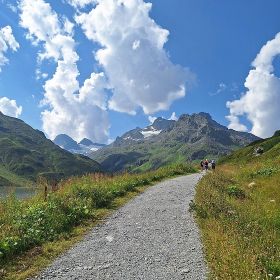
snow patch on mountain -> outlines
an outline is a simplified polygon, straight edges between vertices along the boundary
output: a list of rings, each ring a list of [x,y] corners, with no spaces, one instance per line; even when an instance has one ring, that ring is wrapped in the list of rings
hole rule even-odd
[[[145,138],[149,138],[156,135],[160,134],[162,130],[158,130],[153,127],[154,126],[150,126],[145,129],[141,131],[141,133],[144,137]]]
[[[53,142],[61,148],[66,150],[74,154],[82,154],[87,156],[93,152],[95,152],[107,145],[97,143],[93,143],[91,140],[84,138],[81,142],[77,143],[77,142],[67,135],[63,134],[61,134],[56,137]]]

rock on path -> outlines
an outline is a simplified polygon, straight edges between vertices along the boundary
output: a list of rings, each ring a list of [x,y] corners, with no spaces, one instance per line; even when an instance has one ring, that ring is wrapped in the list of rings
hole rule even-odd
[[[171,280],[190,279],[206,279],[207,268],[204,261],[198,229],[193,218],[188,211],[188,206],[195,193],[195,186],[202,175],[194,174],[165,181],[153,186],[118,210],[103,223],[96,227],[87,235],[85,239],[59,258],[39,276],[34,279],[50,279],[85,280],[96,279],[100,280],[107,279],[113,280],[142,279],[148,280],[161,279]]]

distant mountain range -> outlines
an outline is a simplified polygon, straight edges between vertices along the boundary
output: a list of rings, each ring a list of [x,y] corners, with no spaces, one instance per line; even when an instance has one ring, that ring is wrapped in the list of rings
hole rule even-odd
[[[37,180],[41,176],[51,179],[58,180],[69,176],[95,172],[102,170],[110,172],[131,171],[144,171],[157,168],[163,165],[171,163],[197,160],[207,158],[211,159],[226,155],[238,148],[261,139],[249,133],[239,132],[229,129],[213,120],[209,114],[203,113],[189,115],[183,114],[177,121],[158,118],[150,125],[144,128],[136,128],[119,137],[111,144],[107,146],[93,142],[88,139],[83,139],[79,144],[68,136],[64,134],[57,136],[54,143],[46,138],[43,132],[34,129],[21,120],[0,114],[0,186],[15,185],[26,185]],[[78,154],[89,154],[92,159],[86,156]]]
[[[153,169],[168,163],[190,161],[198,160],[207,158],[212,159],[216,159],[250,143],[259,139],[261,139],[252,134],[244,132],[238,132],[221,125],[212,119],[208,113],[199,113],[191,115],[183,114],[177,121],[158,118],[150,125],[142,129],[138,127],[117,138],[113,143],[101,149],[90,154],[90,157],[99,162],[104,170],[112,172],[117,172],[126,170],[133,171],[143,171]]]
[[[78,143],[69,136],[65,134],[59,134],[53,141],[55,144],[68,151],[75,154],[79,154],[88,155],[94,151],[98,151],[97,150],[106,146],[105,144],[94,143],[90,140],[86,138],[85,138],[81,141]]]
[[[6,116],[0,113],[0,186],[19,185],[23,185],[28,186],[29,183],[37,180],[38,176],[42,176],[51,179],[56,180],[74,175],[79,175],[87,173],[100,171],[100,165],[93,160],[85,156],[79,155],[75,155],[62,149],[46,138],[43,132],[34,129],[21,120]]]

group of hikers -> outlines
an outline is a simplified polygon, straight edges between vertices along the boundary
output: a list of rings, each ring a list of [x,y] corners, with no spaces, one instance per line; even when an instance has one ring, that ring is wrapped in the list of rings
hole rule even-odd
[[[205,160],[201,160],[200,165],[202,171],[204,170],[208,171],[206,170],[209,170],[211,164],[211,169],[214,170],[215,170],[216,166],[216,164],[215,160],[211,160],[211,162],[209,162],[206,158]]]

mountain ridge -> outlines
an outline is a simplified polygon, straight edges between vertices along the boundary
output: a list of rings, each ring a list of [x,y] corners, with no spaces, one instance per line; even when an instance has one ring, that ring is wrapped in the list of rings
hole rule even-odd
[[[97,151],[97,150],[106,146],[105,144],[95,143],[90,140],[91,139],[83,138],[79,143],[66,134],[60,134],[56,136],[56,138],[52,141],[61,148],[70,152],[74,154],[79,154],[87,156],[93,151]]]
[[[188,114],[182,114],[177,121],[158,118],[150,125],[142,129],[136,128],[125,133],[108,146],[90,154],[90,157],[98,161],[102,167],[111,172],[117,172],[126,170],[137,171],[143,171],[157,168],[165,164],[173,162],[192,161],[209,157],[217,159],[221,156],[226,155],[238,147],[242,147],[261,138],[252,134],[244,132],[239,132],[229,129],[213,120],[209,113],[202,112],[190,115]]]
[[[96,162],[85,156],[74,155],[62,149],[56,145],[50,140],[45,137],[44,133],[33,128],[21,120],[16,118],[6,116],[0,112],[0,158],[1,164],[0,177],[1,185],[5,185],[9,182],[13,185],[19,185],[19,178],[22,178],[22,181],[26,182],[26,180],[33,182],[37,180],[38,176],[42,176],[48,179],[57,180],[74,175],[81,175],[86,173],[97,172],[101,170],[100,165]],[[18,180],[13,180],[14,176]]]

